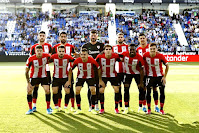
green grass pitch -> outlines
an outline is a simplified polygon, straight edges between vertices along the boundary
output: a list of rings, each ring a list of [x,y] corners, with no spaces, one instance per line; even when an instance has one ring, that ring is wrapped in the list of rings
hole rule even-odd
[[[113,90],[109,84],[105,91],[105,109],[106,113],[102,115],[93,115],[88,111],[87,92],[87,87],[83,88],[81,93],[82,101],[82,109],[84,114],[81,115],[65,114],[63,112],[52,115],[46,115],[46,107],[44,91],[42,87],[39,88],[39,93],[37,103],[37,112],[32,115],[24,115],[28,108],[26,97],[25,63],[1,63],[0,64],[0,132],[66,132],[106,132],[167,132],[199,132],[199,63],[170,63],[170,69],[167,78],[166,92],[165,111],[167,114],[163,116],[154,112],[153,110],[151,115],[146,115],[141,113],[137,113],[138,105],[138,90],[133,80],[130,91],[130,107],[135,111],[125,115],[114,113],[114,99]],[[54,107],[53,103],[51,97],[51,106]],[[64,105],[64,101],[62,98],[62,108]],[[152,102],[152,108],[154,108],[153,101]],[[50,69],[53,69],[52,65]]]

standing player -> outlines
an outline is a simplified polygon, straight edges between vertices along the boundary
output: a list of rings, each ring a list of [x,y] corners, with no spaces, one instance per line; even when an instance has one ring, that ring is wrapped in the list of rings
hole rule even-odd
[[[144,58],[146,72],[148,77],[147,78],[147,100],[148,110],[148,114],[151,114],[151,87],[155,88],[157,84],[159,86],[160,94],[160,112],[161,114],[165,114],[163,109],[165,98],[165,91],[166,78],[169,68],[169,67],[168,63],[166,59],[161,53],[157,52],[157,47],[156,43],[151,43],[150,46],[150,52],[146,52],[143,56],[143,60]],[[164,74],[163,71],[162,63],[167,66],[166,67]]]
[[[147,44],[147,39],[145,35],[146,34],[141,33],[139,36],[138,40],[140,44],[140,47],[137,48],[137,53],[142,56],[145,54],[143,53],[149,52],[149,44]],[[155,106],[155,111],[158,112],[159,112],[158,101],[158,94],[157,87],[154,87],[153,90],[153,95]],[[145,99],[142,101],[138,101],[140,102],[138,112],[142,109],[142,103],[143,105],[143,110],[145,110],[146,106],[146,96]],[[144,82],[146,82],[146,76],[144,78]],[[144,93],[146,94],[146,87]],[[146,73],[144,74],[146,75]]]
[[[119,99],[119,87],[120,83],[117,77],[117,73],[115,69],[115,65],[116,61],[120,61],[120,58],[118,54],[112,52],[112,46],[110,45],[105,45],[104,48],[104,53],[97,56],[96,60],[100,66],[101,67],[102,75],[102,79],[106,86],[108,81],[109,81],[113,87],[113,88],[115,92],[115,113],[119,113],[118,107]],[[104,87],[100,87],[100,97],[101,109],[99,113],[103,114],[104,112],[104,95],[105,85]]]
[[[53,99],[55,106],[55,110],[54,108],[53,113],[57,113],[59,109],[58,102],[58,90],[60,85],[64,87],[65,91],[65,105],[64,110],[65,108],[65,113],[69,113],[69,112],[68,108],[67,108],[70,97],[70,91],[71,85],[69,88],[68,86],[72,84],[71,81],[71,77],[73,76],[69,76],[67,75],[72,75],[72,71],[69,71],[69,73],[67,69],[69,65],[70,67],[70,62],[73,62],[74,60],[74,58],[69,55],[65,54],[65,47],[64,45],[60,45],[59,47],[58,45],[58,54],[53,54],[51,57],[49,62],[54,62],[54,66],[53,81],[52,85],[53,95]],[[65,83],[68,81],[70,83]]]
[[[82,46],[82,48],[86,48],[88,50],[88,54],[94,58],[95,59],[99,53],[100,54],[103,50],[104,44],[97,41],[98,35],[96,30],[91,30],[90,35],[90,42],[87,43]],[[96,108],[95,108],[98,112],[99,108],[98,108],[99,92],[99,88],[98,83],[99,85],[98,81],[99,81],[97,74],[98,75],[97,69],[95,69],[94,72],[96,76],[95,75],[96,87],[96,94],[97,96],[96,100],[97,98],[95,105],[96,103]],[[91,111],[91,98],[90,100],[91,94],[90,89],[88,89],[88,95],[89,107],[89,111]]]
[[[40,31],[38,35],[39,42],[38,43],[33,45],[30,50],[30,56],[34,55],[36,52],[36,46],[41,45],[43,49],[43,53],[51,54],[52,52],[52,46],[50,44],[46,43],[45,44],[46,35],[44,31]],[[39,85],[35,85],[35,87],[33,91],[33,112],[37,111],[36,110],[36,103],[38,95],[38,89]],[[48,81],[49,85],[51,84],[51,80],[50,71],[49,65],[47,63],[46,68]]]
[[[125,72],[124,67],[124,62],[117,62],[116,65],[116,69],[118,77],[120,83],[119,90],[119,101],[120,107],[119,109],[121,112],[122,108],[122,98],[121,87],[121,83],[123,83],[124,79]],[[123,33],[119,33],[117,34],[117,38],[118,44],[114,46],[113,47],[113,52],[118,54],[122,54],[124,52],[128,51],[128,44],[127,46],[124,42],[125,38],[124,40],[124,35]]]
[[[26,63],[26,73],[25,71],[26,79],[28,84],[27,91],[27,98],[29,107],[29,111],[26,112],[26,114],[30,114],[33,113],[32,104],[32,93],[34,89],[35,85],[39,85],[41,82],[41,84],[45,91],[46,96],[47,110],[47,114],[51,114],[52,112],[51,108],[50,107],[50,88],[49,83],[47,78],[46,65],[47,63],[48,65],[48,61],[50,57],[50,55],[49,54],[43,53],[43,47],[40,45],[39,45],[35,47],[36,55],[29,57]],[[29,78],[29,71],[31,67],[31,71],[30,76]]]
[[[96,82],[94,77],[96,76],[94,72],[94,68],[95,66],[98,71],[99,81],[97,82],[103,86],[104,86],[103,82],[101,78],[101,72],[100,68],[98,64],[92,57],[88,57],[88,50],[86,48],[82,48],[80,55],[80,57],[75,60],[72,69],[74,69],[77,65],[78,69],[78,73],[76,81],[76,101],[78,109],[77,110],[75,113],[76,114],[82,113],[81,108],[81,99],[80,92],[82,87],[85,81],[88,85],[89,88],[90,86],[92,107],[91,113],[96,114],[98,113],[94,110],[96,98]]]
[[[65,32],[61,32],[59,35],[60,44],[56,44],[53,48],[53,52],[52,52],[53,54],[58,53],[58,47],[61,45],[65,46],[65,53],[71,56],[74,55],[72,56],[76,56],[75,50],[73,49],[75,49],[73,45],[67,43],[67,33]],[[74,84],[73,75],[72,77],[72,81],[71,85],[72,84],[70,88],[70,92],[71,106],[71,111],[75,111],[74,104],[74,97],[73,82]],[[62,92],[62,85],[60,85],[58,91],[58,102],[59,110],[61,110],[61,106]],[[68,65],[67,71],[69,71],[70,66],[71,68],[71,63],[70,65]]]
[[[144,86],[143,82],[144,74],[144,62],[142,56],[138,54],[136,54],[136,49],[135,44],[130,44],[129,47],[129,52],[126,52],[122,53],[124,62],[125,70],[126,76],[125,74],[124,83],[124,95],[125,109],[123,113],[123,114],[127,114],[129,111],[128,106],[129,108],[129,104],[130,96],[129,91],[132,80],[134,78],[136,83],[139,90],[139,101],[143,101],[145,99]],[[147,112],[146,108],[142,108],[145,109],[142,111]]]

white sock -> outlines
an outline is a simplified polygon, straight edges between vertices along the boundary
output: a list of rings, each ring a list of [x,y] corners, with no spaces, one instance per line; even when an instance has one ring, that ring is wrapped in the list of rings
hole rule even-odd
[[[60,107],[56,106],[55,105],[55,109],[58,109]]]
[[[158,105],[155,105],[155,107],[158,107]]]
[[[142,106],[146,108],[146,105],[144,105]]]
[[[36,103],[33,103],[33,107],[36,107]]]

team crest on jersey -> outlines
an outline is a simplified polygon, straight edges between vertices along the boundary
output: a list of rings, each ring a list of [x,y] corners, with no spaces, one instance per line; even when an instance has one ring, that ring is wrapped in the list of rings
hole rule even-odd
[[[100,46],[97,46],[98,49],[100,49]]]

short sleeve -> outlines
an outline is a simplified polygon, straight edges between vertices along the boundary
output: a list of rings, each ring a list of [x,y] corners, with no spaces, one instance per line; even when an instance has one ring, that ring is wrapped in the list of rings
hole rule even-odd
[[[168,62],[164,55],[162,53],[161,56],[161,60],[165,66],[166,64],[167,66]]]
[[[52,49],[53,49],[51,45],[49,43],[49,53],[53,54],[51,53],[53,52]]]
[[[52,54],[55,54],[56,52],[56,46],[54,46],[52,52]]]
[[[72,67],[73,70],[77,65],[78,63],[78,57],[77,60],[76,58],[73,64]]]
[[[98,70],[100,67],[98,63],[97,63],[95,59],[92,59],[92,62],[96,67]]]
[[[72,56],[68,55],[69,62],[73,62],[75,60]]]
[[[98,62],[99,64],[100,58],[99,60],[100,56],[101,55],[97,55],[96,60],[95,58],[96,62]]]
[[[72,53],[75,53],[75,48],[72,44]]]
[[[32,63],[31,58],[29,57],[26,62],[26,68],[30,68]]]
[[[143,58],[139,55],[139,61],[141,65],[142,68],[144,66],[144,62]]]
[[[30,50],[30,55],[34,55],[35,54],[35,50],[34,45],[33,45]]]

